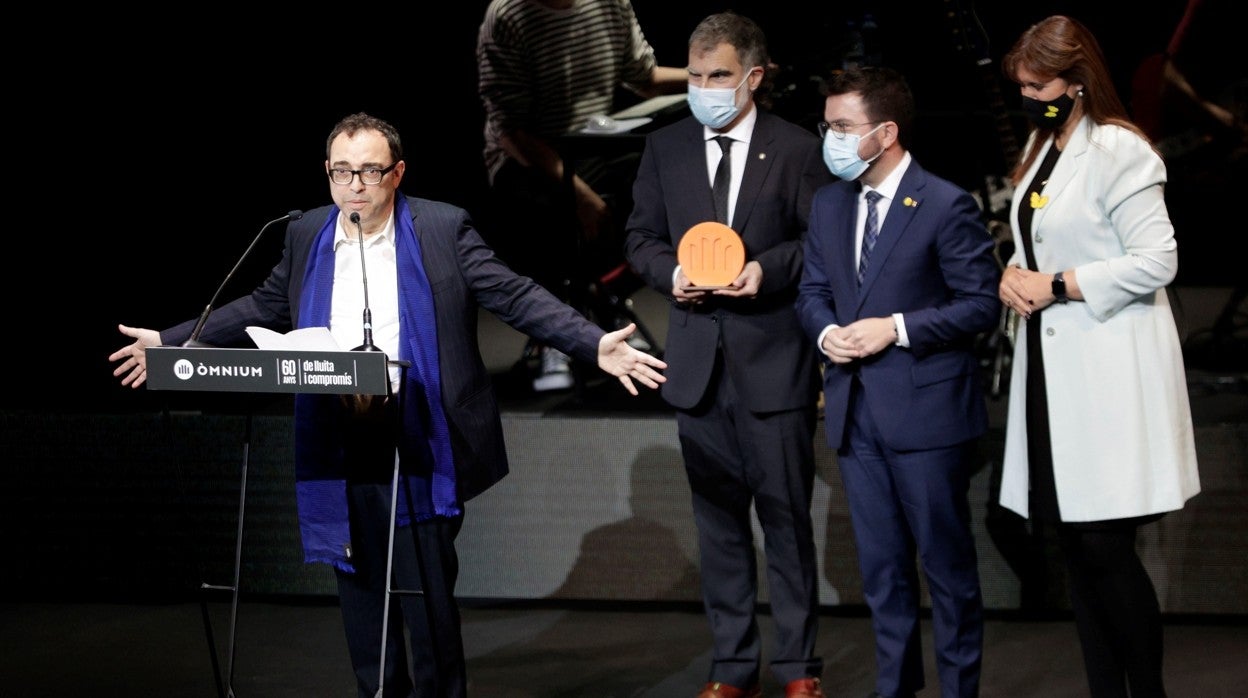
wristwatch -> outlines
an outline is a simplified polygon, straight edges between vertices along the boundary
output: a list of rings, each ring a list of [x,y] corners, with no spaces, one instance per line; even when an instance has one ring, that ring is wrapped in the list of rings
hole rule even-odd
[[[1064,279],[1063,272],[1060,271],[1054,274],[1051,284],[1051,289],[1052,293],[1055,297],[1055,302],[1065,304],[1068,300],[1066,284]]]

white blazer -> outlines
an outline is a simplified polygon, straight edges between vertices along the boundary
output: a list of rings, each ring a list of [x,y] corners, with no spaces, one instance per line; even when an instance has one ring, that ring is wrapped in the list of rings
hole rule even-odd
[[[1159,155],[1141,137],[1119,126],[1093,124],[1085,118],[1077,125],[1056,164],[1034,212],[1031,234],[1038,272],[1051,273],[1072,268],[1085,300],[1050,305],[1031,320],[1040,322],[1057,500],[1063,521],[1088,521],[1125,518],[1179,509],[1200,490],[1192,422],[1179,337],[1165,288],[1175,278],[1178,260],[1174,232],[1164,200],[1165,166]],[[1027,436],[1025,418],[1027,349],[1025,321],[1019,323],[1009,391],[1007,429],[1000,503],[1025,517],[1029,514]],[[1043,157],[1038,157],[1014,194],[1011,210],[1015,251],[1008,263],[1026,266],[1018,219],[1019,206],[1030,206],[1026,191]]]

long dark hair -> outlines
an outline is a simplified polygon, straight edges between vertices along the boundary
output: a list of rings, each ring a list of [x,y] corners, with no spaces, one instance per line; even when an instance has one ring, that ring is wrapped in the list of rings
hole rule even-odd
[[[1048,78],[1061,78],[1069,82],[1083,85],[1079,99],[1083,113],[1095,124],[1115,124],[1129,129],[1148,141],[1143,131],[1131,122],[1128,113],[1116,91],[1103,53],[1095,37],[1083,24],[1067,16],[1055,15],[1034,24],[1023,33],[1001,62],[1003,73],[1011,81],[1018,82],[1017,74],[1020,69]],[[1039,132],[1030,149],[1024,152],[1010,175],[1016,185],[1038,156],[1038,146],[1058,129],[1048,129],[1032,126]]]

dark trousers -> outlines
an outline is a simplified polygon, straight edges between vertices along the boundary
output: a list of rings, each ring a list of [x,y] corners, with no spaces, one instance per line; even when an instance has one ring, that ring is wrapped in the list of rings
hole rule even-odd
[[[1083,522],[1061,522],[1054,473],[1042,347],[1038,323],[1028,323],[1027,422],[1032,524],[1056,525],[1058,541],[1066,563],[1069,594],[1081,645],[1090,692],[1094,698],[1149,698],[1165,696],[1162,671],[1163,637],[1160,608],[1152,582],[1134,547],[1139,526],[1161,519],[1161,513],[1124,519]]]
[[[877,672],[876,692],[886,696],[911,696],[924,686],[922,651],[920,640],[920,589],[915,553],[921,561],[930,592],[936,661],[942,698],[970,698],[978,695],[982,661],[983,607],[967,496],[971,471],[972,443],[912,452],[891,451],[881,438],[857,379],[853,384],[845,444],[838,453],[838,463],[850,509],[866,603],[871,610],[876,642]]]
[[[453,594],[459,567],[454,542],[462,525],[462,517],[435,518],[395,530],[392,590],[423,590],[423,595],[391,594],[386,634],[385,687],[382,695],[387,698],[461,698],[466,695],[467,680],[458,606]],[[377,695],[381,655],[383,616],[386,599],[386,579],[387,545],[390,533],[390,482],[351,483],[348,488],[352,538],[352,563],[358,571],[351,573],[335,570],[346,637],[360,698],[373,698]],[[405,626],[410,637],[410,662],[404,632]]]
[[[759,682],[761,642],[756,616],[758,573],[751,518],[752,504],[763,532],[769,598],[776,632],[770,670],[782,684],[805,677],[820,677],[823,661],[814,655],[818,615],[817,564],[810,510],[814,476],[813,439],[815,408],[764,414],[755,413],[740,401],[726,372],[719,370],[712,386],[713,394],[697,409],[677,412],[678,431],[692,494],[692,505],[698,536],[703,601],[713,635],[713,655],[709,679],[745,688]]]
[[[1141,524],[1157,520],[1156,516],[1129,519],[1058,525],[1059,541],[1067,563],[1071,603],[1081,644],[1090,691],[1095,698],[1159,698],[1165,695],[1163,680],[1163,631],[1159,604],[1153,584],[1135,548],[1137,530]]]

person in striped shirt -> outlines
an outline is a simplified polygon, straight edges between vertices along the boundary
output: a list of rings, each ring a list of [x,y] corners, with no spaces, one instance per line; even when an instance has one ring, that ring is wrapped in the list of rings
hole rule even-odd
[[[569,279],[577,265],[602,267],[586,271],[601,272],[622,257],[622,227],[636,164],[636,154],[612,162],[605,158],[579,158],[572,176],[566,178],[556,139],[585,126],[590,118],[615,112],[618,98],[634,95],[640,99],[686,89],[687,69],[659,65],[652,47],[646,40],[629,0],[493,0],[487,7],[477,38],[478,90],[484,109],[484,160],[490,187],[490,214],[482,228],[501,257],[518,271],[532,277],[563,300],[569,300]],[[541,348],[543,365],[532,386],[539,391],[571,388],[573,382],[567,357],[552,349]]]

